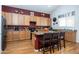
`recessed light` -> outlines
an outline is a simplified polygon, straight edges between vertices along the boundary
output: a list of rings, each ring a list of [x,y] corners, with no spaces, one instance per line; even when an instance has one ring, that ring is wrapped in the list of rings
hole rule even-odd
[[[48,7],[51,7],[51,5],[48,5]]]

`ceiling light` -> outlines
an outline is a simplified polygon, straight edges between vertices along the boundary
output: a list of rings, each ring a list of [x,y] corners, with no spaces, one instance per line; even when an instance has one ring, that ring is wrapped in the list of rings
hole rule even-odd
[[[48,7],[53,7],[50,5],[48,5]]]

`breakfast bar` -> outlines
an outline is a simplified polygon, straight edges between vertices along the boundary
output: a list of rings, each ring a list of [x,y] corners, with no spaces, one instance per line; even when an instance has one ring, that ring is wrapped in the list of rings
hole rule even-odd
[[[55,33],[58,32],[59,34],[60,32],[64,32],[64,38],[66,41],[71,41],[71,42],[74,42],[77,41],[75,39],[76,38],[76,31],[72,31],[72,30],[62,30],[62,31],[34,32],[34,34],[35,36],[33,40],[33,47],[34,47],[34,49],[36,49],[37,50],[40,49],[40,40],[41,40],[42,35],[44,35],[45,33]],[[70,37],[69,35],[71,35]],[[68,34],[70,34],[68,35]],[[68,36],[68,37],[67,36]],[[69,38],[69,39],[68,39]]]

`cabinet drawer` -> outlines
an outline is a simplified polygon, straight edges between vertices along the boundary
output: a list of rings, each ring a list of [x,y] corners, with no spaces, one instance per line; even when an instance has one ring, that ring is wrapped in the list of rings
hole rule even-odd
[[[76,32],[65,32],[65,40],[73,42],[76,42]]]

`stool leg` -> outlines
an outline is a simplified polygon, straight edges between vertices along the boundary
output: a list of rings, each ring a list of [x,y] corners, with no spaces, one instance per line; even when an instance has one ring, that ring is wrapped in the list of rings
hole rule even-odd
[[[61,51],[61,39],[59,42],[60,49]]]
[[[43,46],[43,54],[45,54],[45,51]]]
[[[65,49],[65,40],[63,40],[64,46]]]
[[[54,54],[54,45],[52,46],[53,52]]]

